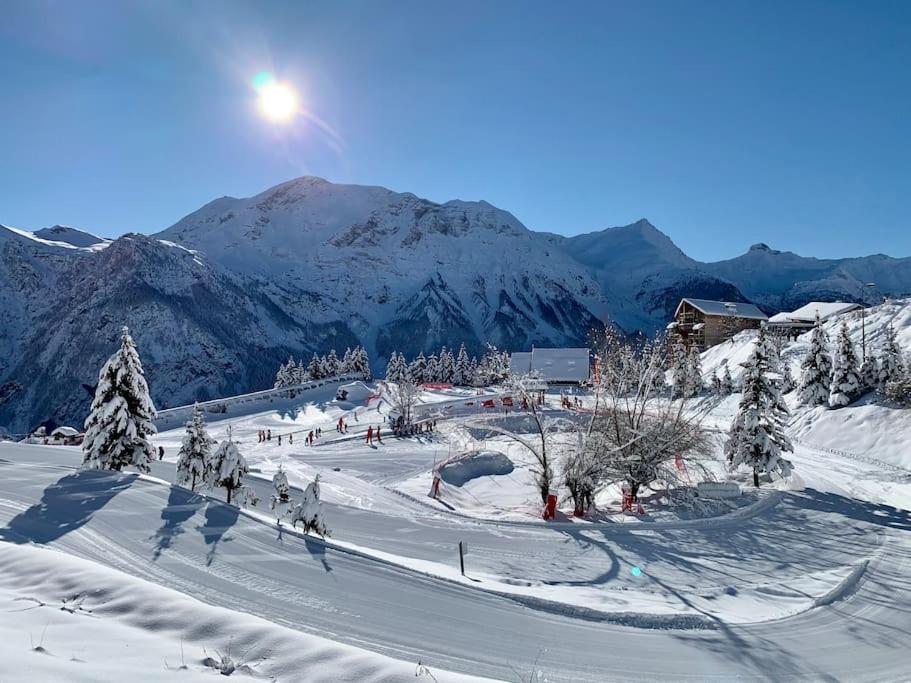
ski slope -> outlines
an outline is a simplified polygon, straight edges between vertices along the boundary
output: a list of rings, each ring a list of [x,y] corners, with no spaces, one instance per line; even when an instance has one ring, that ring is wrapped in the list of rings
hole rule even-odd
[[[495,554],[518,575],[531,566],[547,573],[562,565],[564,579],[587,584],[629,580],[632,565],[643,568],[642,582],[685,603],[714,588],[720,598],[762,576],[768,595],[789,590],[775,578],[836,571],[827,590],[814,599],[815,606],[783,621],[735,624],[704,612],[705,620],[678,631],[657,619],[652,625],[666,628],[631,628],[580,610],[558,609],[421,574],[406,567],[276,529],[233,508],[157,481],[124,474],[73,471],[78,454],[74,449],[5,444],[0,447],[1,538],[10,543],[39,543],[174,589],[212,605],[245,612],[284,626],[411,662],[422,660],[433,668],[510,679],[539,660],[548,680],[658,680],[744,677],[754,679],[793,677],[883,681],[906,677],[907,610],[911,607],[908,579],[911,521],[907,511],[830,492],[858,474],[853,468],[841,482],[832,458],[826,460],[826,473],[801,492],[785,493],[781,502],[753,518],[729,524],[660,527],[653,530],[599,529],[584,533],[555,529],[518,529],[435,516],[407,521],[401,516],[330,506],[326,514],[337,539],[403,556],[450,557],[455,542],[468,538],[469,560]],[[576,557],[588,551],[601,561],[601,575],[573,574]]]

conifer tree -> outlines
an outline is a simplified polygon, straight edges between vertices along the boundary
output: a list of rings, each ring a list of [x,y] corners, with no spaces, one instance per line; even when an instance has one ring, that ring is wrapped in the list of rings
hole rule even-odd
[[[295,506],[291,516],[292,525],[296,527],[299,521],[305,533],[312,531],[323,537],[329,536],[330,532],[325,522],[320,496],[319,475],[305,489],[302,502]]]
[[[791,463],[782,457],[782,452],[790,452],[794,449],[784,431],[788,410],[775,383],[771,381],[769,375],[774,365],[761,330],[760,336],[748,361],[743,364],[744,372],[741,382],[741,397],[737,414],[731,426],[724,450],[731,468],[746,464],[752,469],[754,486],[759,487],[759,474],[776,472],[783,477],[788,477],[792,468]]]
[[[725,364],[723,373],[721,379],[721,389],[723,394],[728,395],[732,394],[734,391],[734,384],[728,365]]]
[[[796,383],[789,363],[785,360],[781,360],[779,364],[779,372],[781,376],[781,393],[785,394],[789,393],[795,389]]]
[[[157,432],[153,423],[155,412],[136,347],[127,327],[122,327],[121,347],[108,360],[101,369],[90,413],[85,422],[85,435],[82,446],[84,454],[83,467],[89,469],[107,469],[120,471],[124,466],[133,466],[142,472],[148,472],[154,456],[154,449],[147,437]]]
[[[439,359],[439,381],[445,383],[452,383],[455,372],[455,360],[449,350],[444,346],[441,351]]]
[[[470,386],[475,386],[479,384],[478,376],[479,372],[478,359],[473,355],[469,363],[469,368],[468,375],[466,378],[466,384]]]
[[[360,374],[365,380],[371,380],[371,371],[369,363],[369,357],[364,346],[359,346],[354,350],[352,359],[353,365],[353,372]]]
[[[186,424],[186,431],[178,454],[176,483],[193,491],[197,490],[197,485],[209,481],[211,477],[208,469],[212,463],[212,448],[216,442],[209,435],[206,428],[204,415],[198,404],[195,404],[191,418]]]
[[[836,408],[845,406],[857,399],[863,390],[863,384],[860,376],[856,352],[848,332],[847,325],[843,323],[838,335],[832,369],[829,398],[829,407]]]
[[[689,370],[687,360],[688,359],[686,349],[681,339],[678,339],[673,348],[672,368],[672,398],[683,398],[688,396],[689,379],[688,381]]]
[[[874,356],[871,354],[865,358],[861,364],[859,373],[861,378],[862,386],[862,391],[867,391],[873,389],[878,385],[879,373],[879,364]]]
[[[469,384],[468,380],[470,373],[470,360],[465,348],[464,343],[462,343],[456,358],[453,371],[452,383],[457,386],[463,386]]]
[[[228,438],[220,443],[212,458],[211,475],[211,483],[213,487],[226,489],[226,503],[231,503],[233,493],[242,487],[242,479],[248,472],[248,466],[244,457],[242,456],[232,438],[231,432],[229,427]]]
[[[886,335],[881,350],[878,375],[877,380],[877,384],[882,387],[891,382],[899,380],[904,376],[905,366],[896,338],[896,333],[891,323],[886,330]]]
[[[713,369],[711,380],[711,388],[713,393],[717,395],[722,395],[722,383],[717,373],[717,369]]]
[[[798,391],[798,398],[801,404],[808,406],[823,405],[827,404],[830,391],[832,363],[828,350],[828,339],[817,314],[816,323],[811,336],[810,346],[807,354],[802,361],[800,385]]]
[[[417,385],[423,384],[429,381],[427,377],[427,362],[422,352],[412,361],[409,367],[409,374],[412,382]]]
[[[340,362],[336,354],[335,349],[331,349],[325,359],[324,366],[325,364],[325,376],[330,377],[336,376],[340,374]]]
[[[341,363],[340,370],[343,374],[352,373],[354,370],[354,361],[352,351],[350,347],[347,347],[342,359]]]
[[[427,363],[425,373],[426,382],[436,383],[440,381],[440,373],[439,360],[436,354],[431,354],[427,359]]]
[[[310,375],[311,380],[321,379],[323,377],[322,370],[322,364],[318,355],[314,353],[307,367],[308,374]]]
[[[270,500],[270,508],[275,512],[277,524],[281,525],[281,519],[287,515],[290,509],[291,500],[290,495],[291,490],[288,481],[287,476],[283,471],[281,464],[272,479],[273,489],[273,493]]]
[[[695,343],[690,347],[687,355],[685,377],[685,395],[688,397],[693,397],[699,394],[704,387],[702,375],[701,355]]]

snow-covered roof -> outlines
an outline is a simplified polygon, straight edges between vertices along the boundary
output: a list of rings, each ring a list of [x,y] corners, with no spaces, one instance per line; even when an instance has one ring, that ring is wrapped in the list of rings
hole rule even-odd
[[[510,373],[521,375],[531,373],[531,368],[532,352],[513,352],[510,357],[510,365],[509,367]]]
[[[578,382],[588,380],[590,373],[590,353],[588,348],[533,348],[531,352],[520,352],[511,354],[510,361],[510,371],[519,374],[534,372],[544,380],[559,382]]]
[[[52,431],[50,435],[55,436],[69,437],[78,435],[79,431],[74,428],[67,426],[60,426]]]
[[[752,319],[766,320],[767,316],[753,304],[740,302],[727,302],[687,298],[683,298],[678,306],[677,313],[681,305],[685,302],[707,315],[733,317]]]
[[[781,312],[769,318],[769,323],[815,322],[817,314],[823,322],[831,317],[862,308],[860,304],[844,302],[811,302],[791,312]]]

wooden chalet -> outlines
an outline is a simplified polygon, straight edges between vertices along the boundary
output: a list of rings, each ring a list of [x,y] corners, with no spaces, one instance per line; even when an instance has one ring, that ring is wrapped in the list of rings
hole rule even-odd
[[[667,327],[669,334],[678,334],[687,347],[695,344],[700,350],[704,350],[729,339],[742,330],[758,328],[769,318],[753,304],[737,302],[724,302],[699,299],[685,298],[680,301],[675,313],[674,320]]]

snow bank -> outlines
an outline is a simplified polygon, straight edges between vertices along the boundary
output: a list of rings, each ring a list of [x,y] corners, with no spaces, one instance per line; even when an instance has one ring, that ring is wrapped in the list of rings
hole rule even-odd
[[[461,458],[443,465],[439,470],[441,479],[451,485],[460,487],[469,481],[481,477],[495,475],[506,475],[512,473],[514,469],[513,463],[504,453],[496,451],[476,451],[467,454]]]
[[[210,606],[175,591],[134,578],[108,568],[49,549],[1,543],[0,548],[0,609],[17,617],[0,620],[0,662],[26,680],[111,681],[176,678],[181,681],[212,680],[213,671],[207,658],[220,659],[219,654],[231,656],[238,673],[280,680],[337,681],[399,681],[415,677],[416,663],[408,663],[285,628],[243,613]],[[481,680],[433,670],[440,681]]]

